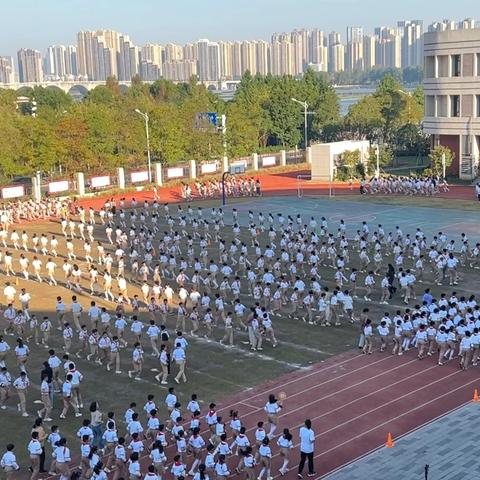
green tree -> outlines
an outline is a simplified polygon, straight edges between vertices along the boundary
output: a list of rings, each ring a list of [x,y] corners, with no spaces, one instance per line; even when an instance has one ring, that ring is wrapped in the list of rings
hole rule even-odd
[[[379,167],[381,168],[392,165],[394,155],[393,154],[393,150],[387,145],[380,145],[378,153]],[[377,165],[377,146],[372,146],[369,150],[368,154],[367,163],[367,172],[370,176],[376,173]]]
[[[15,173],[21,175],[33,175],[38,170],[45,172],[49,172],[55,167],[59,152],[59,147],[58,140],[54,134],[53,126],[46,120],[40,117],[35,118],[28,116],[24,116],[16,118],[16,124],[22,140],[19,151],[15,153]]]
[[[37,104],[39,113],[41,114],[42,110],[46,107],[55,111],[64,111],[71,107],[73,101],[72,97],[60,89],[55,87],[48,87],[46,88],[38,86],[34,86],[32,93],[32,100],[34,97]]]
[[[394,130],[399,124],[401,114],[406,104],[405,96],[409,96],[402,92],[402,84],[392,76],[388,75],[382,79],[374,95],[380,105],[380,110],[384,120],[383,137],[386,142],[390,142],[392,138]]]
[[[113,106],[115,100],[115,96],[112,90],[103,85],[99,85],[89,92],[83,101],[86,103],[100,104]]]
[[[429,139],[423,132],[419,125],[411,123],[407,123],[398,128],[394,137],[394,142],[393,146],[396,154],[405,155],[425,156],[429,150]]]
[[[443,176],[443,166],[445,163],[445,168],[447,169],[451,166],[454,159],[454,153],[450,148],[445,146],[440,145],[433,148],[430,153],[428,157],[430,162],[430,167],[434,175]]]
[[[342,157],[342,161],[345,166],[350,169],[354,169],[358,163],[359,163],[361,158],[361,154],[360,150],[356,149],[357,150],[347,150],[343,152]]]
[[[294,103],[291,99],[296,96],[296,87],[295,80],[289,76],[274,80],[268,104],[268,109],[271,120],[271,142],[275,145],[280,145],[284,147],[292,147],[299,144],[301,140],[300,125],[303,125],[302,118],[302,113],[299,108],[299,105]]]
[[[62,170],[71,173],[76,171],[80,168],[84,169],[93,164],[93,156],[88,146],[89,131],[88,126],[83,119],[73,115],[64,118],[57,124],[55,132],[59,142],[59,150],[57,159],[58,164],[62,166]]]
[[[385,122],[384,118],[382,114],[382,109],[380,101],[375,95],[369,95],[364,97],[357,103],[351,106],[345,119],[345,123],[354,133],[355,138],[361,139],[366,138],[373,141],[377,141],[378,137],[384,126]]]

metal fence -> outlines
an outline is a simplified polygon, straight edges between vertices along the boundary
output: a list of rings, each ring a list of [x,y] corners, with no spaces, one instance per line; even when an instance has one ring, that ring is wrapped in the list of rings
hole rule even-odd
[[[287,165],[303,163],[306,161],[305,152],[302,150],[292,150],[294,151],[290,151],[286,152],[286,163]]]

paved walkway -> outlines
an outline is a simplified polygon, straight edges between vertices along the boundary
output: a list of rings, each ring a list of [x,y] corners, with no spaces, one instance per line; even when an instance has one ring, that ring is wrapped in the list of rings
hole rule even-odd
[[[429,465],[428,480],[461,480],[473,478],[480,478],[480,455],[478,455],[480,403],[472,403],[460,408],[436,421],[396,441],[394,447],[389,449],[383,448],[324,478],[326,480],[425,480],[425,465]]]

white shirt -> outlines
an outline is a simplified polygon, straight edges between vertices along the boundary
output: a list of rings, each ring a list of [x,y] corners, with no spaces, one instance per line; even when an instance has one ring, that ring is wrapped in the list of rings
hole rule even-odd
[[[300,448],[301,452],[306,453],[311,453],[314,451],[314,447],[315,435],[312,429],[309,429],[305,426],[300,428],[299,434],[300,440]]]

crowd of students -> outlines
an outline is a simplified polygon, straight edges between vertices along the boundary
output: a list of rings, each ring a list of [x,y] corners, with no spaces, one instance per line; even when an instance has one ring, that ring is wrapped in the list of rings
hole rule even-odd
[[[365,193],[385,195],[390,195],[395,194],[413,196],[419,195],[424,196],[432,196],[442,192],[444,193],[449,191],[449,186],[447,181],[444,177],[430,176],[380,176],[378,177],[372,177],[368,182],[364,180],[361,184],[361,193]]]
[[[130,352],[126,374],[133,379],[142,379],[145,350],[159,359],[160,373],[154,378],[162,384],[187,382],[189,342],[200,336],[228,347],[245,344],[254,351],[283,346],[276,333],[277,317],[303,321],[312,326],[332,327],[352,323],[360,325],[360,347],[368,355],[377,336],[382,350],[401,355],[416,347],[420,358],[437,355],[439,365],[460,355],[462,369],[477,365],[480,341],[480,311],[474,296],[447,292],[435,298],[427,287],[420,303],[415,300],[420,283],[457,286],[465,272],[479,269],[480,248],[463,233],[458,244],[441,232],[429,239],[420,226],[413,232],[405,233],[397,226],[390,232],[381,225],[373,226],[364,221],[353,236],[347,234],[347,224],[343,219],[332,227],[324,216],[318,219],[271,212],[245,212],[245,219],[235,207],[227,217],[224,209],[162,204],[111,199],[100,211],[80,207],[74,217],[64,205],[54,212],[60,217],[58,233],[30,234],[16,223],[21,218],[13,208],[2,218],[0,231],[1,269],[7,280],[4,289],[5,337],[0,339],[0,387],[2,411],[13,402],[11,393],[17,393],[19,413],[29,417],[26,400],[30,384],[27,366],[31,349],[44,348],[49,350],[40,385],[43,407],[38,413],[40,422],[54,422],[53,393],[61,393],[63,401],[60,419],[72,414],[81,418],[83,413],[82,376],[73,360],[95,363],[118,375],[124,372],[126,352]],[[237,467],[249,480],[271,476],[269,460],[280,406],[275,398],[266,407],[271,431],[251,442],[252,450],[240,449],[241,423],[223,433],[223,422],[208,423],[214,404],[204,419],[212,433],[207,442],[195,429],[201,415],[188,408],[183,412],[170,397],[168,422],[159,421],[157,408],[147,409],[140,432],[129,427],[132,422],[138,427],[138,417],[126,417],[127,436],[121,435],[113,414],[94,422],[98,405],[91,403],[91,432],[80,435],[83,447],[82,477],[103,478],[115,465],[115,480],[129,473],[132,479],[165,475],[165,442],[174,442],[178,451],[169,460],[169,471],[177,479],[189,473],[203,480],[214,473],[220,480],[232,473],[231,450],[248,453]],[[72,290],[71,301],[57,294],[54,317],[39,318],[30,307],[33,298],[27,287],[17,291],[14,279],[20,276],[27,282],[46,282]],[[70,442],[52,430],[56,470],[65,480],[70,461]],[[362,310],[358,303],[379,302],[387,305],[398,298],[398,291],[406,307],[376,320],[367,306]],[[33,436],[29,445],[34,480],[41,469],[37,460],[39,439]],[[280,454],[287,460],[292,434],[286,430],[276,441]],[[9,447],[2,464],[7,474],[13,474],[16,467],[13,450]],[[136,459],[147,447],[153,464],[145,470]],[[49,344],[57,334],[63,344],[63,359],[59,358]],[[14,354],[19,376],[11,374],[6,362]],[[77,296],[80,292],[91,296],[90,305],[82,305]],[[187,468],[184,454],[191,449],[194,462]],[[15,348],[5,339],[10,334],[18,337]],[[97,306],[100,296],[110,303],[111,308]],[[195,455],[193,443],[201,446],[202,455]],[[114,452],[126,452],[118,464]],[[193,417],[189,428],[186,424],[185,414]],[[286,462],[279,473],[288,471]]]

